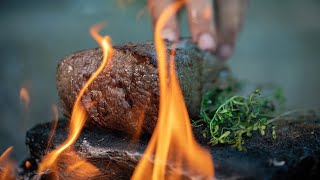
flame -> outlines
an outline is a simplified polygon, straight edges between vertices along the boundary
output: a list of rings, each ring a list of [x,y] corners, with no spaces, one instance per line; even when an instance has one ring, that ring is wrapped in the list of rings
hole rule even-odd
[[[15,170],[14,165],[15,163],[11,160],[9,159],[9,155],[10,155],[13,149],[13,147],[12,146],[3,152],[3,153],[0,157],[0,180],[11,180],[15,179]]]
[[[87,179],[91,177],[95,177],[101,175],[101,173],[99,169],[90,163],[85,160],[81,159],[76,153],[76,152],[71,150],[69,151],[65,151],[61,156],[61,158],[59,158],[59,164],[63,164],[66,169],[62,169],[60,170],[65,170],[65,174],[69,175],[68,176],[68,179]]]
[[[20,99],[21,101],[24,105],[26,109],[27,109],[30,103],[30,96],[28,91],[27,88],[23,87],[20,89]]]
[[[81,102],[81,99],[86,90],[95,79],[103,70],[104,68],[108,68],[110,64],[108,60],[112,55],[112,47],[109,36],[100,36],[98,32],[103,27],[102,24],[93,26],[90,30],[90,33],[92,36],[102,48],[103,52],[103,57],[101,65],[98,68],[92,75],[82,88],[79,93],[74,105],[70,121],[69,134],[67,140],[63,143],[59,147],[52,151],[44,157],[41,163],[39,164],[38,173],[40,173],[48,169],[53,168],[55,163],[60,155],[76,141],[87,119],[87,115],[85,110]]]
[[[145,113],[146,105],[142,105],[142,106],[138,108],[134,111],[137,123],[137,129],[134,133],[132,137],[132,142],[134,142],[140,138],[143,122],[143,121],[145,118]],[[132,145],[135,143],[130,143],[131,146]],[[129,145],[129,150],[130,148],[130,147]]]
[[[54,117],[54,119],[50,133],[48,142],[46,150],[46,152],[48,152],[51,145],[53,136],[55,132],[58,122],[58,117],[59,119],[58,113],[58,109],[56,105],[54,103],[52,106],[52,110]]]
[[[20,90],[20,101],[23,106],[23,115],[21,127],[23,131],[25,130],[28,120],[29,109],[30,101],[30,97],[28,89],[26,87],[22,87]]]
[[[165,9],[156,24],[155,33],[155,42],[158,61],[158,66],[160,86],[160,105],[157,125],[144,155],[140,161],[132,177],[133,180],[142,179],[152,179],[156,180],[161,179],[182,179],[184,175],[209,179],[214,179],[214,171],[213,164],[210,153],[198,145],[193,136],[189,118],[174,67],[174,57],[172,54],[170,58],[169,69],[167,66],[167,59],[166,46],[161,36],[161,31],[169,18],[183,5],[184,1],[178,1]]]
[[[68,149],[62,152],[57,160],[54,168],[48,169],[37,175],[38,178],[34,178],[37,179],[69,179],[82,180],[89,179],[93,177],[100,177],[102,174],[98,168],[92,164],[83,159],[71,148]]]

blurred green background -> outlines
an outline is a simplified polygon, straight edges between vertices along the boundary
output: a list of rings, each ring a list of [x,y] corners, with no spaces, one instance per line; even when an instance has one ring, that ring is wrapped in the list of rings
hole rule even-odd
[[[113,44],[119,44],[127,42],[140,42],[152,39],[152,30],[149,18],[145,8],[145,1],[137,1],[121,6],[117,0],[97,0],[93,1],[83,0],[31,0],[27,1],[7,0],[1,2],[0,13],[0,77],[1,81],[0,95],[1,99],[0,103],[0,155],[8,146],[14,146],[13,156],[19,161],[26,156],[24,140],[26,130],[38,123],[52,120],[53,116],[51,108],[52,104],[58,104],[55,77],[56,66],[60,58],[75,51],[98,46],[88,33],[90,26],[99,22],[107,22],[107,26],[102,33],[112,36]],[[288,109],[319,106],[320,94],[319,72],[320,64],[320,0],[267,0],[251,0],[249,5],[243,30],[239,37],[235,54],[229,61],[235,75],[240,79],[247,80],[254,83],[275,84],[283,87],[287,100]],[[25,111],[19,97],[20,87],[25,87],[29,89],[31,99],[29,109]],[[186,20],[182,19],[182,36],[188,36],[188,32]],[[144,10],[144,14],[140,15]]]

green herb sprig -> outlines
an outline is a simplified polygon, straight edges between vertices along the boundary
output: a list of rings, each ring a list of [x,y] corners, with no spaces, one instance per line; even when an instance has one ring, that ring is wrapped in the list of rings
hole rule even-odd
[[[234,91],[230,89],[222,90],[217,89],[209,92],[203,97],[200,112],[200,119],[193,122],[193,126],[204,126],[203,136],[206,137],[210,136],[210,140],[209,143],[213,145],[219,144],[230,144],[236,147],[241,151],[246,150],[244,137],[251,137],[253,131],[259,131],[263,137],[267,128],[271,129],[273,138],[276,138],[275,127],[268,123],[268,120],[273,118],[275,114],[275,109],[274,102],[267,98],[260,96],[260,90],[256,90],[247,97],[234,95]],[[278,89],[275,94],[275,98],[283,101],[283,97]]]

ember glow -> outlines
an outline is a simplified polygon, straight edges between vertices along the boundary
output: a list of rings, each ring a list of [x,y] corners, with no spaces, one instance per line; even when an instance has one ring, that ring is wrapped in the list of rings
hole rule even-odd
[[[25,167],[28,168],[32,167],[31,166],[31,165],[30,161],[26,161],[25,163]]]
[[[214,179],[214,169],[212,160],[210,153],[197,144],[193,136],[190,121],[186,107],[176,74],[174,66],[173,55],[171,55],[171,61],[168,69],[166,46],[161,36],[161,32],[168,19],[177,12],[179,8],[183,5],[183,1],[179,1],[166,8],[157,22],[155,30],[155,42],[158,61],[158,66],[160,86],[160,105],[157,125],[144,155],[140,161],[132,177],[133,180],[148,179],[160,180],[163,179],[183,179],[184,175],[190,177],[197,177],[203,179]]]
[[[87,119],[87,115],[85,110],[81,102],[81,99],[86,90],[95,79],[103,70],[104,68],[108,68],[109,65],[108,60],[112,55],[112,47],[109,36],[100,36],[98,32],[99,32],[103,25],[97,25],[90,28],[90,33],[92,36],[102,48],[103,52],[103,57],[101,65],[98,68],[92,75],[82,88],[79,93],[75,102],[72,112],[69,129],[69,134],[68,138],[64,143],[54,150],[45,156],[40,164],[39,163],[38,174],[48,169],[54,169],[55,163],[60,155],[76,141]]]

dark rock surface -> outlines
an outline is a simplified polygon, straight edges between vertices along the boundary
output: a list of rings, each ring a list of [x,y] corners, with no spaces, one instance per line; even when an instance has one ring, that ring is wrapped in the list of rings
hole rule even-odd
[[[195,128],[194,132],[199,142],[207,148],[212,154],[214,159],[216,178],[219,179],[317,179],[320,175],[320,117],[309,112],[306,120],[293,121],[291,117],[277,120],[277,140],[272,139],[271,132],[266,132],[265,137],[254,133],[252,138],[246,140],[247,152],[240,152],[236,149],[226,145],[210,146],[206,146],[206,140],[199,135],[200,129]],[[102,174],[94,178],[109,179],[129,179],[138,161],[147,145],[148,137],[144,137],[138,141],[131,141],[128,136],[119,132],[108,130],[99,130],[87,127],[82,132],[74,146],[74,150],[81,158],[85,159],[100,170]],[[21,172],[26,176],[33,176],[38,162],[44,156],[51,127],[51,123],[47,123],[38,125],[27,132],[26,143],[30,151],[30,156],[33,166],[27,171]],[[55,148],[67,138],[67,120],[60,120],[50,148],[51,149]],[[58,166],[64,166],[62,162]]]
[[[84,158],[97,167],[106,175],[111,179],[116,177],[122,179],[129,179],[129,178],[142,154],[147,145],[147,141],[132,142],[134,146],[130,147],[130,139],[126,135],[113,131],[85,128],[82,132],[77,142],[73,145],[75,153],[76,151],[80,157]],[[31,159],[35,159],[39,162],[40,160],[46,152],[48,139],[51,127],[51,123],[45,123],[37,126],[27,132],[26,139],[26,143],[30,151]],[[58,124],[50,149],[54,149],[66,139],[68,133],[67,132],[68,120],[61,120]]]
[[[142,126],[142,132],[152,133],[157,121],[159,98],[159,91],[157,61],[155,49],[153,42],[148,42],[144,43],[129,43],[122,46],[115,46],[111,60],[110,68],[105,68],[102,72],[89,87],[82,99],[82,102],[90,118],[89,123],[101,127],[118,130],[132,134],[139,130],[141,120],[144,119]],[[176,46],[175,59],[176,69],[189,113],[191,117],[198,116],[199,112],[200,101],[203,93],[224,81],[227,81],[229,72],[227,67],[222,62],[214,61],[213,55],[200,50],[188,40],[183,40]],[[76,52],[63,58],[59,64],[57,70],[57,86],[63,113],[66,117],[70,117],[72,107],[81,88],[100,64],[103,56],[101,48],[95,48]],[[167,52],[170,53],[172,49],[172,44],[167,41]]]

